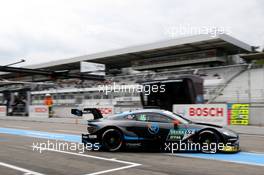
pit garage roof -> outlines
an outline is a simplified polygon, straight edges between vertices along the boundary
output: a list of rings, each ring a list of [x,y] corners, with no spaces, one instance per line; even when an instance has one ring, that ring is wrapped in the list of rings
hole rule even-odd
[[[240,57],[248,61],[249,62],[253,60],[264,60],[264,52],[260,52],[258,53],[245,54],[241,54]]]
[[[221,49],[226,52],[230,54],[240,54],[245,53],[252,52],[252,47],[249,45],[230,36],[225,34],[217,35],[213,37],[209,34],[203,34],[201,35],[191,36],[159,42],[148,44],[125,48],[116,50],[108,51],[66,59],[39,64],[35,65],[27,66],[27,68],[37,69],[41,68],[53,70],[74,69],[79,69],[80,65],[80,61],[87,61],[100,63],[107,64],[110,68],[129,67],[131,66],[131,61],[149,58],[164,56],[173,55],[183,53],[187,53],[211,49]]]

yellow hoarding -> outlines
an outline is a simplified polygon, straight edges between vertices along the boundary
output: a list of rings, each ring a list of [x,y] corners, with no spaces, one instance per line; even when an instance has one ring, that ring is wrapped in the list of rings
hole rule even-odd
[[[230,125],[248,125],[249,123],[249,104],[228,104],[228,120]]]

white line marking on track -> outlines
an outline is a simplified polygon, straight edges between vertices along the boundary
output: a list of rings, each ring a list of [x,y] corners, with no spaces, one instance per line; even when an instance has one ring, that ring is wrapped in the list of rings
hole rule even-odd
[[[43,150],[57,152],[67,154],[79,156],[84,157],[92,158],[102,160],[113,162],[125,164],[129,164],[127,165],[122,167],[106,170],[101,171],[87,174],[85,175],[95,175],[102,174],[115,171],[126,169],[142,165],[137,163],[127,161],[119,160],[118,160],[114,158],[107,158],[103,157],[95,156],[84,154],[77,153],[64,151],[51,149],[45,149]],[[40,149],[42,147],[36,147]]]
[[[0,166],[2,166],[12,169],[19,171],[24,172],[24,175],[45,175],[37,172],[36,172],[23,168],[9,164],[2,162],[0,162]]]
[[[135,165],[137,164],[133,165],[130,165],[117,168],[106,170],[93,173],[87,174],[84,175],[95,175],[107,173],[120,170],[126,169],[138,166],[140,165]]]

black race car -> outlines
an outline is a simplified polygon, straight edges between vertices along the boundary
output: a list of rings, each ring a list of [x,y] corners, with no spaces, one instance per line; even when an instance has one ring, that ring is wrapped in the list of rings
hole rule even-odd
[[[220,126],[209,124],[193,122],[179,115],[166,110],[152,109],[145,109],[126,112],[121,113],[106,117],[103,117],[99,109],[93,108],[86,108],[82,110],[72,109],[72,114],[79,116],[81,116],[86,113],[90,113],[93,114],[94,120],[88,120],[88,134],[82,134],[82,141],[84,144],[91,143],[98,143],[101,149],[108,151],[118,151],[130,146],[143,147],[148,149],[157,148],[163,151],[201,151],[206,153],[225,152],[235,152],[239,151],[239,136],[234,132]]]

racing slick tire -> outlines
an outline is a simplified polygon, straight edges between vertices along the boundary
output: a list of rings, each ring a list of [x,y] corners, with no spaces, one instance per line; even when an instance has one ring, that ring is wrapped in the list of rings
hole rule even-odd
[[[123,149],[123,144],[124,146],[123,140],[123,136],[122,132],[116,129],[107,129],[107,130],[103,132],[102,137],[102,146],[103,150],[113,152],[119,151]]]
[[[214,132],[209,130],[204,130],[206,131],[202,131],[199,135],[199,142],[201,147],[200,151],[203,153],[211,154],[215,153],[219,151],[218,149],[218,145],[220,141],[220,138],[217,133]],[[205,146],[206,145],[208,146]],[[208,149],[205,149],[206,148]]]

